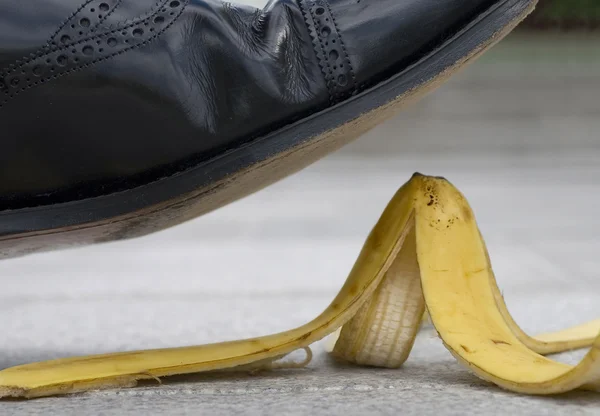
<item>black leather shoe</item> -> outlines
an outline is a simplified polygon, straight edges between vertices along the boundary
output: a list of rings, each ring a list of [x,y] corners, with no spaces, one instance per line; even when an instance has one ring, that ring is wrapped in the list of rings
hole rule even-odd
[[[261,10],[213,0],[65,0],[26,1],[0,0],[0,256],[9,257],[32,251],[141,235],[193,218],[257,190],[304,167],[336,149],[393,115],[404,103],[420,97],[510,32],[534,7],[535,0],[274,0]]]

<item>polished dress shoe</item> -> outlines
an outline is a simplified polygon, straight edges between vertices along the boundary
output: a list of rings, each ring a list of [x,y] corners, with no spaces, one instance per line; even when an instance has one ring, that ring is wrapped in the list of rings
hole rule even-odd
[[[275,0],[260,9],[212,0],[64,0],[26,1],[0,0],[0,257],[11,257],[40,250],[140,236],[193,218],[258,190],[299,170],[345,144],[395,114],[404,105],[418,99],[508,34],[533,8],[537,0]]]

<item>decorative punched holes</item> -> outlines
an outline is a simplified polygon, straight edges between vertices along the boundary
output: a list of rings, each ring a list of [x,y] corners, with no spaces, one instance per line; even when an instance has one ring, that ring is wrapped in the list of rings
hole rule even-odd
[[[67,63],[68,59],[66,55],[59,55],[56,59],[56,63],[60,66],[65,66]]]
[[[51,37],[47,44],[34,54],[27,56],[0,70],[0,108],[18,93],[49,81],[63,75],[80,70],[88,66],[145,44],[151,41],[165,31],[183,12],[187,1],[162,0],[145,14],[134,19],[118,22],[111,22],[112,13],[123,0],[88,0],[86,4],[73,13],[67,20]]]
[[[312,38],[315,52],[328,87],[331,103],[338,102],[355,93],[356,89],[352,67],[334,18],[326,0],[300,0],[300,5],[308,28]]]
[[[94,52],[94,48],[92,46],[88,45],[87,45],[82,48],[82,50],[83,54],[87,56],[91,56]]]

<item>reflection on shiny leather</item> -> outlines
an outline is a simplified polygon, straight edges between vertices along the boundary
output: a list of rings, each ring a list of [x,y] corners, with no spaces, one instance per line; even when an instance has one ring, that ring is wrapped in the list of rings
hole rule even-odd
[[[212,0],[64,0],[26,1],[0,0],[0,130],[2,145],[0,156],[0,209],[13,208],[86,198],[137,186],[184,169],[346,99],[406,67],[493,4],[494,0],[300,0],[275,0],[260,9]]]

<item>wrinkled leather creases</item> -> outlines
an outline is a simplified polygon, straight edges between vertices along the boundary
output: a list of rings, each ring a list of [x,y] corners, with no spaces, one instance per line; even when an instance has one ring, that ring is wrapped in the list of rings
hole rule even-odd
[[[272,0],[262,9],[212,0],[47,0],[35,3],[0,0],[0,201],[0,209],[12,209],[79,200],[124,190],[169,176],[274,132],[284,126],[337,105],[398,73],[436,47],[500,0]]]

